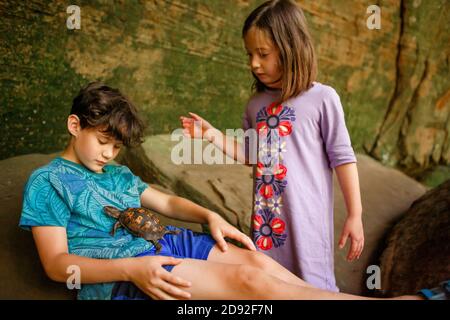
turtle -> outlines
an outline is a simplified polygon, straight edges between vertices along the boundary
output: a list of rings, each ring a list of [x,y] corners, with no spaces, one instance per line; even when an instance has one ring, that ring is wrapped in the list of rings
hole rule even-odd
[[[141,237],[152,243],[157,248],[156,253],[159,253],[162,247],[158,241],[166,234],[172,234],[176,235],[180,233],[180,230],[176,230],[172,231],[167,229],[165,226],[161,225],[159,218],[150,210],[142,207],[132,208],[128,208],[124,210],[120,210],[112,206],[104,206],[103,209],[106,214],[118,220],[110,233],[113,237],[118,228],[123,227],[135,236]]]

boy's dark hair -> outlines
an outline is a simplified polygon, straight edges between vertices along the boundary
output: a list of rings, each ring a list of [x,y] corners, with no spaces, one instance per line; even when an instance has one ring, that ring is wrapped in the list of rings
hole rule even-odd
[[[80,120],[80,125],[82,129],[87,128],[97,128],[107,135],[121,142],[126,146],[136,147],[143,142],[143,136],[145,127],[144,123],[140,118],[134,105],[117,89],[112,88],[100,82],[92,82],[80,90],[79,94],[74,98],[70,114],[77,115]]]
[[[282,71],[282,84],[281,101],[285,101],[288,99],[299,95],[310,88],[317,75],[317,64],[316,55],[303,11],[296,2],[289,0],[270,0],[262,4],[251,12],[244,24],[242,31],[242,36],[245,37],[250,28],[254,27],[264,32],[276,46],[280,51],[279,61]],[[258,92],[262,91],[267,87],[254,75],[255,80],[253,88]]]

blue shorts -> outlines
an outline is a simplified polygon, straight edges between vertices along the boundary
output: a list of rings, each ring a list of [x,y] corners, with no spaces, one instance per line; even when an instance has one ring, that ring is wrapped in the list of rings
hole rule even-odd
[[[156,248],[154,247],[148,251],[141,253],[135,257],[146,256],[153,256],[157,255],[168,256],[178,258],[189,258],[203,260],[207,260],[209,254],[216,242],[209,234],[195,232],[187,229],[170,226],[166,226],[168,230],[182,230],[178,235],[166,234],[159,242],[162,247],[160,252],[156,255]],[[111,299],[116,300],[147,300],[151,298],[144,293],[131,282],[117,282],[114,286],[112,292]],[[173,269],[174,265],[165,265],[163,266],[169,273]]]

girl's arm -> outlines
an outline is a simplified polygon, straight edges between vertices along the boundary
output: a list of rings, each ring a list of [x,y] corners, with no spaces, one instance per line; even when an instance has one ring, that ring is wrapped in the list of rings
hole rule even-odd
[[[234,137],[224,135],[221,131],[213,127],[208,121],[193,113],[189,113],[192,118],[180,117],[180,120],[183,127],[185,135],[192,138],[197,138],[201,139],[204,138],[221,150],[227,156],[243,164],[250,166],[248,159],[246,157],[243,144],[238,142],[236,138]]]
[[[161,256],[115,259],[96,259],[74,255],[68,253],[66,228],[62,227],[42,226],[40,227],[32,227],[32,232],[42,265],[49,278],[58,282],[66,282],[70,275],[67,271],[70,266],[77,266],[80,271],[80,283],[99,283],[121,281],[131,281],[143,291],[154,299],[189,298],[191,294],[181,289],[190,285],[190,283],[178,277],[176,277],[162,268],[163,264],[177,265],[183,260]]]
[[[207,223],[209,226],[211,231],[211,235],[217,242],[219,246],[223,251],[227,251],[227,245],[224,238],[227,237],[234,239],[242,243],[251,250],[257,250],[249,237],[228,223],[218,214],[194,203],[184,198],[163,193],[153,188],[147,188],[141,195],[141,205],[147,208],[151,209],[168,217],[179,220],[197,223]]]
[[[349,217],[356,217],[361,218],[362,212],[362,207],[360,191],[359,180],[357,168],[356,163],[348,163],[336,167],[335,169],[342,192],[344,196],[346,206]]]
[[[350,260],[358,259],[362,252],[364,245],[364,235],[362,221],[362,208],[358,173],[356,163],[348,163],[336,167],[335,170],[344,197],[347,210],[347,218],[340,238],[339,245],[340,249],[344,247],[348,237],[351,237],[351,247],[348,254],[347,259]]]

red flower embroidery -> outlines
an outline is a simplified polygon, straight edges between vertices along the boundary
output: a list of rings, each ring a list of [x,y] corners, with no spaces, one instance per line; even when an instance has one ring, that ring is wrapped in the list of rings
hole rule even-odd
[[[280,164],[275,165],[271,168],[271,164],[265,165],[259,161],[256,170],[256,178],[255,176],[256,184],[256,189],[258,193],[262,196],[267,199],[272,198],[275,193],[278,197],[282,193],[288,182],[282,180],[286,177],[287,169],[284,165]]]
[[[273,103],[266,108],[261,109],[258,113],[257,118],[257,129],[259,134],[268,134],[270,130],[275,130],[281,136],[286,136],[292,134],[292,121],[295,121],[295,117],[294,110],[288,107],[284,107],[281,105]]]
[[[253,216],[253,234],[255,242],[258,247],[263,250],[270,250],[273,246],[278,247],[283,245],[287,237],[285,233],[285,222],[281,219],[277,217],[268,209],[263,209]]]

